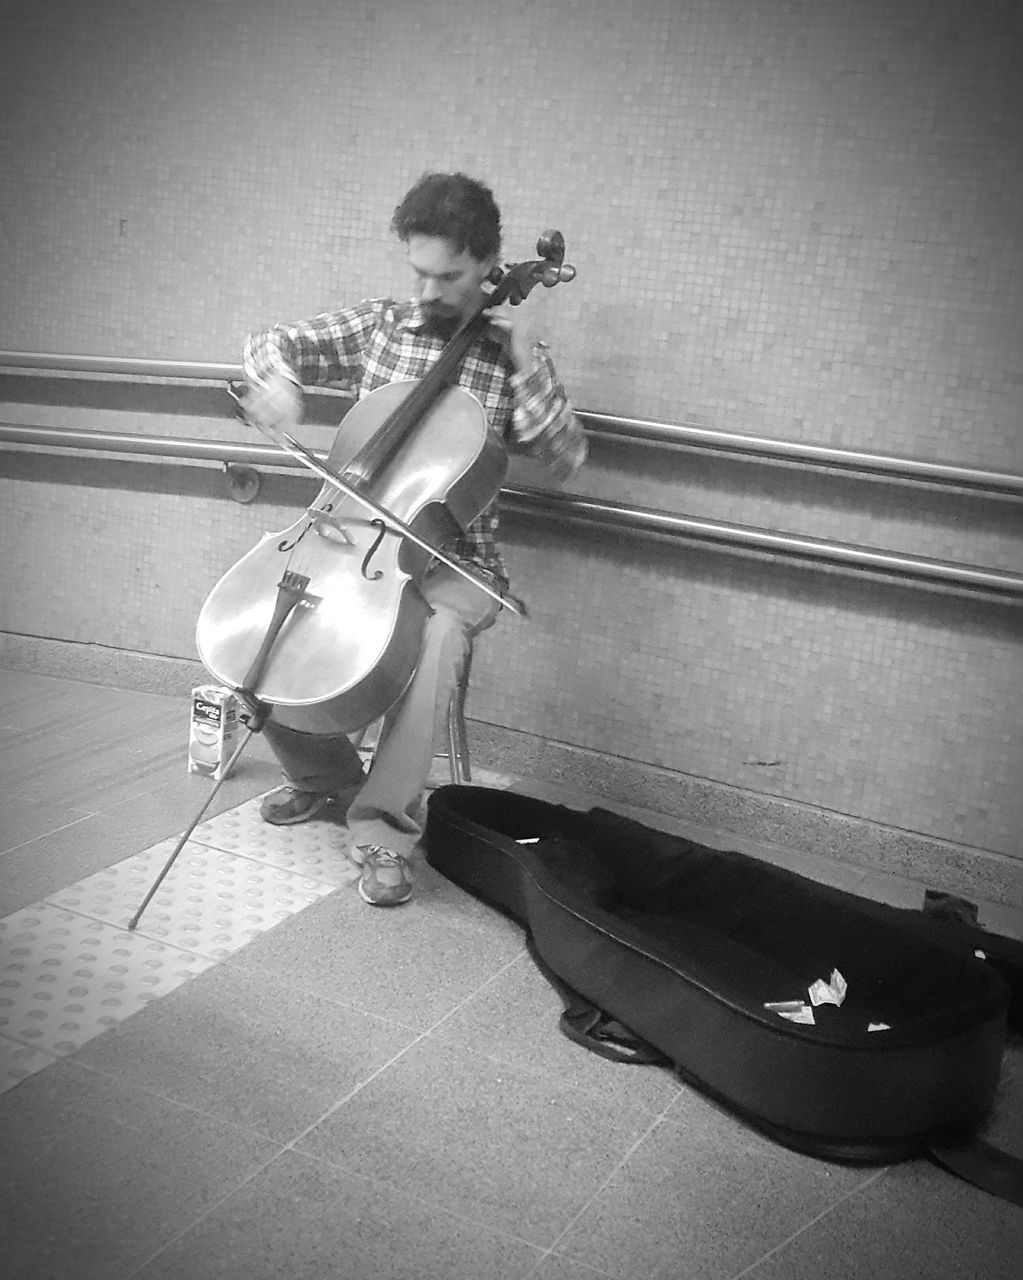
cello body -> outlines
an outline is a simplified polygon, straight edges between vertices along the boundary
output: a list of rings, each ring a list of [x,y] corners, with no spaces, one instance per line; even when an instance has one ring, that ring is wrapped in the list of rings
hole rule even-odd
[[[408,686],[418,662],[421,632],[430,611],[417,586],[431,556],[372,516],[361,504],[326,483],[314,503],[287,529],[267,534],[218,581],[202,606],[195,631],[199,655],[210,673],[226,686],[240,691],[272,621],[278,585],[288,572],[309,580],[271,647],[260,675],[259,699],[271,707],[273,721],[300,731],[323,734],[356,732],[386,713]],[[355,459],[348,477],[355,487],[437,545],[449,541],[481,513],[499,490],[507,468],[506,448],[489,427],[482,403],[458,385],[442,391],[386,465],[367,477],[358,474],[358,455],[419,384],[413,380],[385,384],[357,402],[343,419],[327,464],[343,474],[350,459]]]

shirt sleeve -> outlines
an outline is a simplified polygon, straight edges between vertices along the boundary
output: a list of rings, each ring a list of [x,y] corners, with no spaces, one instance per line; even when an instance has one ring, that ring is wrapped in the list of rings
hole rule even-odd
[[[277,325],[267,331],[250,334],[244,343],[243,366],[246,378],[255,382],[263,381],[272,373],[278,373],[301,385],[336,385],[346,390],[356,390],[362,376],[368,338],[380,320],[382,303],[367,301],[355,307],[340,311],[320,314],[311,320]]]
[[[509,446],[514,452],[523,453],[545,464],[560,481],[565,482],[579,470],[588,455],[585,435],[557,375],[546,344],[538,343],[534,347],[535,361],[533,370],[526,375],[515,371],[511,376],[514,406]]]

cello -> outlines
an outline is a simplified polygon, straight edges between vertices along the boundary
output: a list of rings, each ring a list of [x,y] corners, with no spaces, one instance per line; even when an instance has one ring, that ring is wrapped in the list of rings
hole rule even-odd
[[[360,400],[347,412],[325,464],[284,432],[273,432],[274,440],[325,481],[316,498],[289,528],[267,534],[217,582],[202,606],[196,625],[196,645],[205,667],[218,682],[236,691],[249,709],[249,727],[258,728],[269,713],[280,724],[306,733],[355,733],[387,712],[412,680],[429,607],[416,586],[434,559],[443,562],[516,613],[525,611],[440,548],[466,527],[496,498],[508,466],[505,446],[491,431],[481,402],[455,382],[463,359],[490,322],[488,310],[503,303],[520,304],[538,284],[547,288],[574,279],[575,269],[565,262],[562,233],[550,230],[537,240],[538,259],[495,269],[478,309],[461,324],[423,378],[384,384]],[[243,415],[245,400],[232,389]]]

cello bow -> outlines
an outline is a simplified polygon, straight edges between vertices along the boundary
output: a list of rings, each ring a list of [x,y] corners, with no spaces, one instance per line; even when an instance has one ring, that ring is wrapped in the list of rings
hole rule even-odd
[[[283,430],[268,428],[257,428],[309,470],[369,510],[383,527],[398,533],[434,557],[495,600],[502,606],[523,619],[528,615],[525,606],[514,597],[501,595],[460,562],[451,557],[428,539],[423,537],[391,511],[351,485],[314,453]],[[239,394],[235,384],[229,384],[228,391],[244,415],[244,397]]]

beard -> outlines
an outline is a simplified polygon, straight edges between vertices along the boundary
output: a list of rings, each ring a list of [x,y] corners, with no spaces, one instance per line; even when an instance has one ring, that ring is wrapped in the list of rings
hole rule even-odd
[[[423,332],[448,341],[458,328],[461,322],[461,317],[457,312],[453,314],[425,305],[422,309],[424,319]]]

